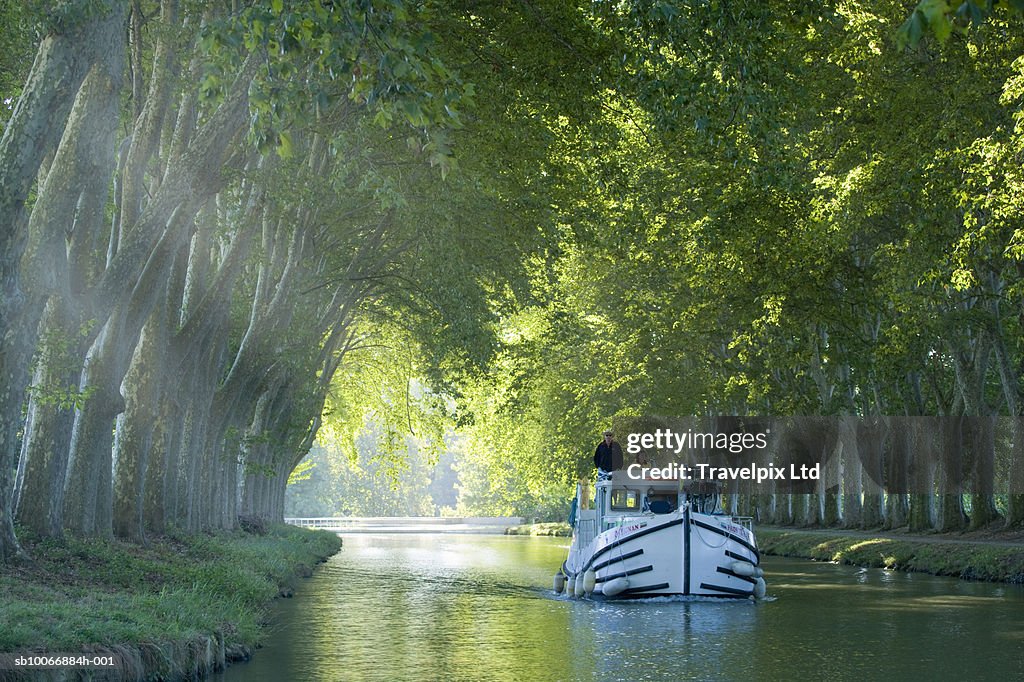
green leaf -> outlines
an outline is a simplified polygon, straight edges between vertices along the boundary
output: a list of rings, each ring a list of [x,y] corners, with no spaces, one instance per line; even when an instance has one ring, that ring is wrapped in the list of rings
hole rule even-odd
[[[923,14],[928,26],[940,42],[947,40],[952,31],[952,25],[950,18],[951,8],[946,0],[923,0],[918,6],[917,11]]]
[[[916,10],[911,15],[901,26],[897,32],[897,45],[902,49],[909,47],[913,48],[917,46],[924,34],[925,22],[924,16]]]
[[[276,150],[279,157],[283,159],[287,159],[293,157],[293,150],[292,141],[289,133],[283,131],[278,134],[278,144]]]
[[[962,24],[981,24],[985,17],[982,7],[970,0],[965,0],[957,10],[956,15]]]

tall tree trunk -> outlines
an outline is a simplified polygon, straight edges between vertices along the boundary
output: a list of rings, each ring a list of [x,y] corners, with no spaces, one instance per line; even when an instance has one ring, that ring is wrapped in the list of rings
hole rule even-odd
[[[168,518],[165,512],[167,504],[165,481],[168,475],[167,471],[170,464],[170,451],[173,402],[163,395],[158,406],[158,413],[153,426],[152,441],[150,451],[150,457],[145,476],[143,504],[143,531],[158,534],[166,533]]]
[[[202,529],[203,502],[202,498],[203,468],[203,450],[209,419],[206,413],[209,407],[209,402],[204,394],[198,405],[190,406],[186,422],[186,432],[182,442],[182,457],[186,467],[184,483],[185,507],[184,527],[191,533]]]
[[[909,513],[909,501],[907,493],[886,493],[885,500],[885,504],[886,516],[883,522],[883,528],[888,529],[894,529],[901,528],[908,525]]]
[[[238,470],[239,443],[237,438],[230,438],[223,444],[222,465],[220,469],[220,482],[219,489],[223,492],[218,499],[219,505],[217,524],[219,528],[230,530],[237,527],[238,506],[237,502],[239,493]]]
[[[123,13],[114,12],[107,28],[109,41],[102,60],[94,65],[83,83],[71,113],[51,170],[42,189],[40,201],[33,210],[32,222],[41,221],[45,227],[32,233],[48,232],[35,242],[37,253],[29,253],[30,257],[52,267],[59,267],[66,259],[63,235],[59,231],[61,217],[78,213],[74,228],[78,240],[88,242],[100,228],[109,191],[109,179],[113,170],[118,101],[122,81],[124,45]],[[75,500],[94,507],[88,510],[77,508],[72,520],[66,513],[64,521],[81,532],[106,535],[106,499],[108,495],[110,446],[108,421],[105,448],[103,426],[87,423],[73,432],[69,449],[69,479],[91,470],[93,475],[72,487],[84,494]],[[98,417],[121,406],[117,386],[108,381],[94,395],[88,396],[76,416],[76,425],[80,418]],[[97,465],[80,456],[76,459],[75,449],[82,446],[99,447],[96,456],[104,460]],[[66,278],[62,285],[56,282],[43,287],[58,295],[67,293],[70,283]],[[108,366],[100,361],[83,372],[83,382]],[[115,332],[109,331],[105,339],[108,344],[116,344]],[[102,346],[93,345],[94,359]]]
[[[830,431],[833,436],[823,448],[821,469],[822,477],[820,484],[823,494],[823,509],[822,524],[827,527],[833,527],[840,524],[839,492],[842,485],[842,473],[841,446],[838,441],[838,431],[834,429]]]
[[[822,523],[822,500],[823,496],[820,489],[821,481],[815,481],[816,492],[807,495],[806,514],[803,525],[808,526],[820,526]]]
[[[245,442],[245,463],[241,514],[248,516],[262,516],[264,511],[259,508],[260,500],[260,490],[269,474],[267,470],[269,462],[267,438],[268,428],[267,420],[273,397],[269,389],[260,395],[255,408],[252,422],[247,430]]]
[[[909,475],[910,485],[908,526],[911,532],[923,532],[933,528],[934,466],[937,459],[933,446],[931,429],[932,419],[925,417],[912,417],[906,419],[903,434],[907,444],[907,449],[910,454],[910,466]]]
[[[1008,528],[1024,525],[1024,417],[1016,416],[1008,420],[1009,437],[1011,444],[1009,454],[1009,488],[1006,524]]]
[[[1008,476],[1006,527],[1011,528],[1024,525],[1024,417],[1024,383],[1024,358],[1015,366],[1007,347],[998,296],[992,296],[992,308],[995,321],[993,339],[993,345],[1007,410],[1010,418],[1007,422],[1007,435],[1011,444],[1008,454],[1009,460],[1006,465]],[[1018,324],[1024,323],[1024,305],[1018,305]],[[1016,276],[1024,275],[1024,264],[1019,261],[1016,264]]]
[[[71,432],[74,418],[74,396],[79,381],[80,367],[75,340],[64,337],[67,328],[74,326],[67,320],[71,313],[62,300],[52,296],[47,302],[41,325],[43,329],[23,445],[20,489],[17,511],[18,522],[42,536],[58,536],[62,531],[63,486],[66,474]]]
[[[106,324],[90,350],[83,373],[82,386],[88,392],[76,414],[71,440],[67,480],[65,485],[64,518],[66,528],[76,534],[112,537],[112,436],[114,420],[124,408],[119,386],[124,373],[117,365],[119,355],[125,351],[119,347],[121,328],[119,315],[115,315]]]
[[[161,400],[162,376],[160,364],[166,356],[167,340],[165,310],[158,307],[144,327],[124,381],[125,411],[118,417],[114,450],[115,462],[113,520],[114,532],[119,537],[139,543],[145,542],[143,518],[149,456],[152,446],[154,428],[158,420]]]
[[[990,411],[985,399],[985,379],[995,337],[983,330],[975,341],[967,346],[974,352],[972,357],[962,349],[957,349],[953,356],[956,382],[964,403],[964,412],[967,417],[966,430],[970,433],[969,437],[972,472],[970,528],[975,529],[985,527],[999,518],[994,503],[994,427],[989,416]]]
[[[177,326],[180,318],[185,259],[183,254],[173,269],[166,300],[162,307],[162,356],[157,368],[162,386],[154,418],[149,461],[146,470],[143,503],[143,528],[157,534],[165,533],[169,525],[174,525],[178,521],[174,511],[174,493],[177,481],[178,459],[182,421],[179,401],[184,389],[183,384],[189,383],[187,371],[184,377],[173,367],[174,357],[171,351],[171,330]]]
[[[842,445],[843,475],[843,512],[842,516],[843,526],[847,528],[859,528],[862,520],[862,471],[857,440],[857,417],[849,416],[842,419],[840,425],[840,437]]]
[[[761,516],[760,523],[765,523],[771,525],[776,525],[780,524],[779,515],[780,498],[774,481],[768,481],[767,486],[768,492],[761,496],[760,506],[760,512]]]
[[[907,496],[908,484],[909,455],[905,432],[899,432],[901,418],[895,418],[891,420],[897,429],[888,440],[889,447],[886,452],[886,470],[885,491],[886,517],[883,527],[890,529],[900,528],[908,524],[909,512],[909,501]]]
[[[202,455],[201,470],[202,474],[201,487],[200,527],[204,530],[215,528],[215,512],[219,505],[217,485],[220,478],[220,455],[222,454],[223,434],[214,432],[208,425],[206,430]]]
[[[126,15],[127,2],[120,0],[71,0],[64,9],[67,19],[60,29],[45,36],[38,47],[32,68],[0,142],[0,253],[16,253],[10,246],[25,236],[19,234],[24,225],[26,200],[42,161],[56,146],[61,136],[75,97],[92,65],[105,56],[123,49],[123,27]]]
[[[162,485],[164,502],[163,511],[164,524],[169,527],[184,528],[184,475],[186,464],[183,458],[183,446],[188,409],[179,399],[180,391],[175,391],[167,410],[170,417],[168,424],[164,473]]]
[[[207,358],[201,363],[196,382],[196,389],[189,403],[188,436],[187,449],[183,448],[182,455],[187,467],[185,491],[187,503],[185,524],[190,531],[202,530],[208,522],[208,506],[212,501],[203,498],[204,492],[208,495],[210,481],[205,478],[209,472],[209,454],[206,450],[209,434],[221,433],[213,415],[217,410],[214,400],[218,370],[222,367],[223,339],[217,341],[218,348],[206,349]]]
[[[274,498],[274,502],[269,519],[276,524],[284,524],[284,503],[287,484],[291,468],[287,462],[282,462],[279,466],[278,472],[273,482]]]
[[[792,499],[791,516],[792,526],[802,527],[807,525],[809,497],[807,494],[793,494]]]
[[[945,532],[959,531],[967,527],[968,519],[963,507],[962,488],[964,479],[963,460],[963,429],[966,418],[961,416],[949,416],[941,420],[943,427],[939,434],[941,451],[939,480],[940,500],[940,517],[937,526],[940,531]]]
[[[970,529],[983,528],[1002,519],[995,507],[994,494],[995,460],[995,424],[994,417],[987,417],[974,417],[970,418],[972,451],[974,465],[972,479],[973,483],[971,495],[972,509],[970,517]]]
[[[866,417],[858,426],[859,453],[861,454],[862,472],[863,503],[862,508],[862,528],[868,529],[880,527],[884,522],[883,508],[884,502],[883,482],[884,458],[883,454],[887,428],[886,421],[880,417]]]

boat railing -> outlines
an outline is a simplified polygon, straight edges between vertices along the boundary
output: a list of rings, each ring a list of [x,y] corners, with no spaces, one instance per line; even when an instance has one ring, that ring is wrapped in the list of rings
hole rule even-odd
[[[733,522],[744,527],[749,531],[753,532],[753,517],[745,516],[732,516],[731,519]]]
[[[578,546],[583,547],[587,546],[597,536],[597,520],[594,518],[582,518],[578,520],[577,531],[577,538]]]

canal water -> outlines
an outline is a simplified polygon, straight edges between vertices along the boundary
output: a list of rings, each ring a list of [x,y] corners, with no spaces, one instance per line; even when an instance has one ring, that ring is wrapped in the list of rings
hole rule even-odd
[[[343,550],[298,587],[295,598],[275,605],[271,635],[250,663],[234,665],[216,678],[219,682],[434,680],[622,681],[663,680],[1024,680],[1024,588],[768,557],[764,560],[769,597],[765,602],[661,599],[623,603],[596,603],[553,596],[550,587],[552,575],[565,556],[568,539],[505,536],[404,534],[346,536]]]

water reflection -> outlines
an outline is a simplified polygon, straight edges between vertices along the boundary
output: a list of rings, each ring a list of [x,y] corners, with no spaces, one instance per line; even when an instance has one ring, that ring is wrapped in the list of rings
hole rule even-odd
[[[744,642],[753,633],[756,604],[750,601],[707,600],[657,601],[594,604],[587,602],[574,602],[573,630],[592,643],[592,655],[586,657],[576,672],[579,679],[624,680],[640,680],[667,677],[670,671],[678,679],[708,679],[721,670],[745,671],[749,667],[735,661],[742,658]]]
[[[1024,676],[1024,591],[1016,586],[997,586],[794,560],[766,559],[771,602],[656,599],[625,603],[599,603],[554,597],[548,588],[554,570],[565,556],[565,539],[443,535],[347,536],[344,550],[301,587],[295,599],[280,604],[275,619],[277,631],[252,663],[234,667],[218,678],[224,682],[278,680],[344,681],[353,680],[622,680],[957,679],[1018,679]]]

